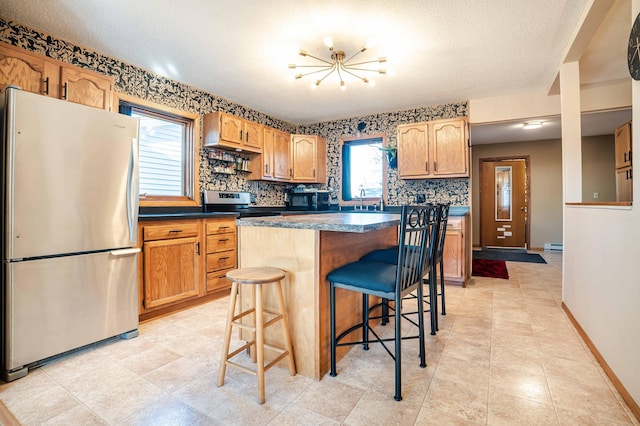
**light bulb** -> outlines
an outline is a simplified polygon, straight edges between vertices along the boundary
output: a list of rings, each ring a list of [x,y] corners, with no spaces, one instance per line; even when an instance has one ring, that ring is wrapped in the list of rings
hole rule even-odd
[[[331,37],[329,36],[328,36],[324,38],[324,43],[328,48],[332,48],[333,46],[333,42]]]
[[[341,81],[340,84],[340,88],[343,92],[344,91],[346,90],[346,86],[344,81]]]

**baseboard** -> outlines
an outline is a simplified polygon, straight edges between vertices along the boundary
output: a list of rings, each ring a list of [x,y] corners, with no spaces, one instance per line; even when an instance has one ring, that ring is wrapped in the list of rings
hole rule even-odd
[[[609,378],[616,389],[620,394],[638,421],[640,421],[640,407],[634,400],[612,370],[608,365],[593,343],[577,321],[563,301],[562,303],[562,307],[582,338],[585,342],[606,374]]]

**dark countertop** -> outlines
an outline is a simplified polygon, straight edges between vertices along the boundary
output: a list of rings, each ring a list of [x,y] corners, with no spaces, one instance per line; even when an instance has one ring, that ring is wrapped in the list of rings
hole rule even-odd
[[[238,217],[239,213],[231,211],[209,212],[203,212],[201,207],[196,206],[192,207],[141,207],[139,214],[139,221],[170,220],[231,217]],[[332,206],[331,210],[321,211],[305,211],[287,210],[285,206],[272,206],[268,207],[250,207],[244,211],[251,213],[255,213],[276,214],[284,216],[316,215],[320,214],[337,213],[355,213],[359,215],[380,214],[400,214],[401,207],[392,206],[386,207],[383,212],[371,210],[361,212],[359,211],[355,212],[351,206],[338,210],[338,206]],[[469,206],[451,206],[449,216],[464,216],[469,213]]]

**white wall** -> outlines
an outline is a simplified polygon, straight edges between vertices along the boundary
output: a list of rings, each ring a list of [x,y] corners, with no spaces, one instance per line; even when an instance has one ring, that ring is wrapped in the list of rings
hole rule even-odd
[[[564,258],[563,301],[636,403],[640,405],[640,211],[640,184],[635,183],[633,193],[634,205],[628,208],[612,207],[565,206],[564,235]],[[632,87],[633,123],[640,123],[640,82],[634,81]],[[640,125],[634,125],[632,129],[633,151],[640,152]],[[633,0],[633,18],[640,12],[640,0]],[[563,152],[563,156],[573,156],[573,152]]]

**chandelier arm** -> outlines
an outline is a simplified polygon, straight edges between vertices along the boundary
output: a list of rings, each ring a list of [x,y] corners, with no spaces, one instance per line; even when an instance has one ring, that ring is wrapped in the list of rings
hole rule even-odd
[[[333,65],[329,63],[329,65],[295,65],[295,68],[292,69],[299,68],[320,68],[327,69],[332,67]]]
[[[363,81],[365,80],[365,77],[358,76],[358,75],[352,72],[345,68],[343,68],[344,71],[349,74]]]
[[[317,85],[322,82],[325,78],[332,74],[333,72],[336,68],[335,64],[334,66],[332,66],[330,70],[319,80],[318,81]]]
[[[354,66],[366,64],[373,63],[383,63],[379,60],[381,59],[379,57],[378,59],[366,61],[356,63],[346,64],[347,61],[345,61],[345,66]]]
[[[362,71],[371,72],[380,73],[380,70],[378,69],[370,69],[353,67],[349,66],[345,66],[344,69],[347,70],[351,70]]]
[[[327,64],[332,65],[333,65],[333,62],[325,60],[307,53],[305,56],[305,57],[309,57]]]
[[[347,63],[348,62],[355,57],[366,50],[366,48],[364,47],[362,48],[354,53],[354,54],[347,59],[343,61],[343,63]]]
[[[301,78],[310,75],[322,72],[327,70],[331,70],[329,73],[329,75],[332,71],[332,68],[334,67],[324,67],[323,69],[312,71],[302,74],[301,73],[299,78]],[[324,79],[326,76],[322,78]]]

